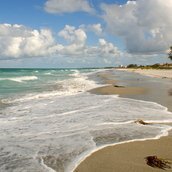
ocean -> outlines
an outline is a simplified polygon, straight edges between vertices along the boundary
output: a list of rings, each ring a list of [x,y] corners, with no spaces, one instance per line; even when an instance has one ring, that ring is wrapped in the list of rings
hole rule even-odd
[[[155,139],[167,134],[172,127],[167,123],[172,122],[172,113],[167,110],[167,108],[154,102],[119,97],[118,95],[98,95],[89,93],[88,90],[103,86],[103,82],[97,76],[106,69],[1,69],[0,72],[0,171],[5,172],[71,172],[75,168],[77,164],[94,151],[108,145],[112,145],[137,140]],[[134,121],[141,118],[147,122],[155,123],[151,125],[137,125]]]

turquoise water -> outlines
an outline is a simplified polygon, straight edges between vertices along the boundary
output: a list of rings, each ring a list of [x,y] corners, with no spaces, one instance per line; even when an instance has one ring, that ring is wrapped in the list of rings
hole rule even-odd
[[[4,69],[0,69],[0,98],[2,98],[12,96],[18,94],[18,95],[23,94],[37,92],[47,91],[51,91],[53,86],[54,85],[59,81],[60,81],[72,78],[73,76],[74,75],[71,75],[76,73],[77,69]],[[78,69],[81,73],[86,73],[92,71],[94,71],[94,69]]]

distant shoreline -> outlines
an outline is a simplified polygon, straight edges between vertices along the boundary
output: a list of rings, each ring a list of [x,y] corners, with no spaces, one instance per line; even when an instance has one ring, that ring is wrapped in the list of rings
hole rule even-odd
[[[132,69],[128,68],[120,68],[115,70],[118,70],[130,72],[133,72],[141,74],[146,76],[158,78],[167,78],[172,79],[172,69],[138,69],[130,68]]]

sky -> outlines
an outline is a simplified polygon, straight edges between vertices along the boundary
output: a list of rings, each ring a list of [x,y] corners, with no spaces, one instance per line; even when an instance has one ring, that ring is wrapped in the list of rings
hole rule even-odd
[[[149,64],[170,62],[167,55],[169,48],[172,44],[172,0],[134,0],[130,1],[124,0],[24,0],[1,0],[0,11],[0,68],[14,68],[18,67],[23,68],[36,68],[34,67],[47,68],[82,67],[101,67],[133,64]]]

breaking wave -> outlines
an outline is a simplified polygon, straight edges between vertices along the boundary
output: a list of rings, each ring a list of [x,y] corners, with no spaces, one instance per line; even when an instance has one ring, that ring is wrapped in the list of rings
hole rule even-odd
[[[22,76],[20,77],[16,77],[4,78],[0,78],[0,81],[7,80],[13,81],[16,82],[20,82],[20,83],[24,81],[38,80],[37,79],[39,78],[36,76]]]

